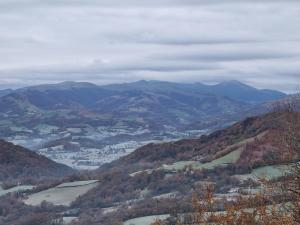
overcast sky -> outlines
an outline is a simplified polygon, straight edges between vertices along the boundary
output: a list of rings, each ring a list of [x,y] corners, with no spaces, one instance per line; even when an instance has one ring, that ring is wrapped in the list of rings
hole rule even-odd
[[[143,79],[150,80],[164,80],[180,82],[215,82],[236,79],[261,88],[271,88],[289,92],[295,91],[300,84],[300,0],[128,0],[0,0],[0,88],[25,86],[43,83],[53,83],[68,80],[93,82],[99,84],[134,81]]]

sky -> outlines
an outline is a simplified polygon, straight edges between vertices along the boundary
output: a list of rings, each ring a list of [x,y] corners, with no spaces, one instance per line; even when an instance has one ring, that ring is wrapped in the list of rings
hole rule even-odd
[[[227,80],[238,80],[259,88],[275,89],[287,92],[295,92],[300,84],[300,0],[97,0],[0,0],[0,88],[15,88],[44,83],[55,83],[63,81],[86,81],[101,84],[129,82],[140,80],[160,80],[178,82],[194,82],[215,83]]]

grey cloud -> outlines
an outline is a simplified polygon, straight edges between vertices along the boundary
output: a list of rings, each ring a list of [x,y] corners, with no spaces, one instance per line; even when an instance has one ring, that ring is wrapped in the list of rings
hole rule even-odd
[[[144,43],[160,44],[165,45],[208,45],[223,44],[242,43],[248,43],[259,42],[263,42],[261,41],[260,41],[248,39],[242,40],[244,39],[237,39],[231,38],[233,39],[227,38],[229,39],[225,38],[214,38],[208,39],[196,38],[188,39],[171,38],[167,39],[162,39],[142,40],[139,42]]]
[[[233,4],[242,3],[251,3],[255,2],[264,3],[278,3],[297,2],[297,0],[221,0],[223,1],[217,0],[184,0],[186,1],[178,0],[154,0],[150,1],[146,0],[126,0],[122,1],[116,0],[100,0],[102,1],[94,0],[85,0],[83,4],[91,5],[114,6],[171,6],[173,5],[178,6],[193,5],[191,6],[206,4],[222,4],[235,3]],[[0,1],[0,6],[9,6],[13,7],[31,5],[29,4],[38,5],[57,5],[61,6],[76,5],[82,6],[83,2],[80,0],[63,0],[65,1],[59,0],[42,0],[44,1],[36,0],[11,0],[9,1],[3,0]]]
[[[210,51],[200,51],[196,53],[182,53],[178,52],[177,54],[163,54],[151,56],[151,58],[155,58],[179,61],[185,60],[203,62],[218,62],[222,61],[224,62],[228,61],[263,60],[277,59],[286,58],[299,57],[300,52],[290,52],[282,50],[283,51],[276,51],[269,49],[264,51],[261,49],[224,49],[226,50]]]
[[[25,73],[27,78],[32,78],[37,76],[41,76],[43,80],[43,78],[52,76],[56,79],[62,76],[67,76],[71,74],[73,75],[77,74],[78,77],[94,78],[100,74],[102,76],[112,75],[116,76],[123,73],[128,74],[133,73],[139,71],[168,72],[177,72],[198,71],[205,70],[203,71],[223,69],[222,67],[216,63],[196,63],[187,61],[177,62],[176,63],[169,61],[155,61],[155,60],[127,62],[119,62],[118,64],[102,63],[95,60],[95,62],[87,65],[59,65],[48,67],[50,66],[42,66],[34,68],[23,68],[12,70],[0,70],[0,75],[6,75],[12,78],[23,78]]]
[[[292,83],[300,83],[298,74],[300,61],[300,32],[298,28],[300,21],[300,2],[296,0],[188,0],[184,1],[180,0],[151,1],[145,0],[103,0],[99,1],[93,0],[80,1],[76,0],[0,0],[0,87],[21,86],[33,84],[71,80],[89,81],[99,83],[106,83],[122,81],[132,81],[142,79],[154,79],[187,82],[205,81],[212,82],[229,79],[237,79],[260,87],[293,90]]]

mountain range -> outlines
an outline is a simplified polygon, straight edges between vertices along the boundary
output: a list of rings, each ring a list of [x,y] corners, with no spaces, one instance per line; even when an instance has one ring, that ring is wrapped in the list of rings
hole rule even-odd
[[[199,135],[225,126],[247,116],[264,112],[268,110],[264,103],[286,97],[284,93],[271,90],[259,90],[237,81],[229,81],[214,85],[207,85],[199,83],[186,84],[156,81],[138,81],[138,82],[98,86],[94,84],[81,82],[65,82],[57,84],[41,85],[12,90],[7,90],[0,92],[0,137],[12,142],[26,146],[59,162],[68,164],[69,166],[81,168],[95,168],[101,164],[117,158],[148,142],[179,139],[186,137],[195,137]]]
[[[277,99],[282,97],[286,95],[282,92],[271,90],[260,90],[235,80],[226,81],[219,83],[215,85],[208,85],[200,83],[176,83],[157,81],[148,81],[142,80],[137,82],[124,84],[114,84],[105,86],[105,88],[112,90],[127,91],[132,90],[136,90],[153,92],[153,91],[165,93],[180,92],[186,94],[204,95],[209,94],[217,96],[226,97],[231,99],[235,101],[253,103],[260,103]]]

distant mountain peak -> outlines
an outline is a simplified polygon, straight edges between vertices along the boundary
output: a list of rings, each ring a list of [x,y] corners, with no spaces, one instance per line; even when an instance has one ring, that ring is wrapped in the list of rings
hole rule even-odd
[[[86,82],[79,82],[69,81],[65,81],[63,82],[57,85],[60,85],[58,86],[73,87],[77,88],[88,87],[96,87],[98,86],[92,83]]]
[[[216,85],[221,86],[235,86],[246,87],[250,88],[255,89],[255,88],[240,81],[236,80],[226,80],[228,81],[224,81]]]
[[[75,88],[92,88],[99,87],[93,83],[85,82],[65,81],[64,82],[52,84],[45,84],[34,86],[29,87],[22,89],[25,90],[37,90],[41,91],[44,90],[65,90]]]
[[[0,90],[0,97],[4,96],[14,91],[11,89],[2,89],[4,90]]]
[[[172,84],[172,82],[166,81],[152,80],[139,80],[133,83],[140,84]]]

